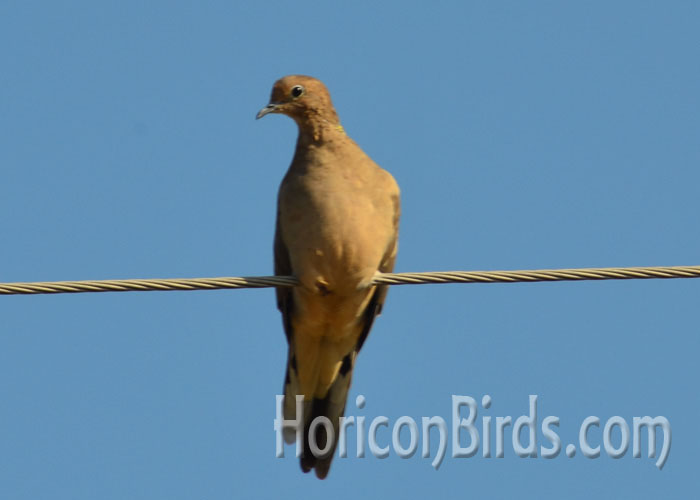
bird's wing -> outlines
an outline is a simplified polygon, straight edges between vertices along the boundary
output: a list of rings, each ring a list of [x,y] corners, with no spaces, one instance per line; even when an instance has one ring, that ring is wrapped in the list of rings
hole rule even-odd
[[[277,276],[287,276],[292,275],[292,270],[288,251],[281,236],[279,215],[278,214],[274,242],[274,274]],[[277,306],[282,315],[284,329],[287,340],[291,344],[292,333],[291,316],[293,307],[292,300],[292,287],[276,287]]]

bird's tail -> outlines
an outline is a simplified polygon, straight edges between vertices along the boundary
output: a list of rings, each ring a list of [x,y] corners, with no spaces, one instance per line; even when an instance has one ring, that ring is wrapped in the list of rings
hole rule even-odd
[[[305,400],[304,405],[304,430],[303,434],[304,446],[303,452],[300,462],[302,470],[306,473],[315,468],[316,477],[323,479],[327,476],[338,442],[340,427],[340,419],[344,414],[348,393],[350,388],[356,352],[352,352],[344,358],[337,376],[331,385],[325,397]],[[296,419],[296,412],[295,397],[298,392],[298,381],[293,357],[290,352],[285,385],[284,419]],[[318,450],[326,450],[323,454],[316,455],[312,452],[310,444],[310,429],[312,422],[318,417],[327,417],[334,432],[329,446],[329,437],[326,432],[326,427],[319,422],[315,426],[313,439]],[[287,428],[284,435],[287,443],[294,442],[296,435],[294,429]]]
[[[354,352],[345,357],[338,374],[324,398],[315,398],[312,403],[311,410],[305,421],[304,436],[304,453],[301,459],[301,467],[304,472],[309,472],[313,467],[318,478],[323,479],[327,476],[338,442],[340,426],[340,419],[344,414],[347,399],[351,383],[355,354]],[[316,425],[313,438],[318,450],[324,450],[328,447],[327,451],[321,455],[315,456],[310,447],[310,441],[312,437],[309,432],[311,424],[316,417],[325,417],[330,420],[333,431],[333,435],[330,442],[324,425]]]

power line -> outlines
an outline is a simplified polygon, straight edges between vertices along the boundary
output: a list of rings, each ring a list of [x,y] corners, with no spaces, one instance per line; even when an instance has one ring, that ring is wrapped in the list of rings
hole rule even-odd
[[[495,271],[462,271],[399,273],[378,273],[373,280],[373,284],[401,285],[408,284],[479,283],[503,283],[557,281],[687,278],[700,278],[700,266],[661,266],[655,267],[593,268]],[[10,295],[17,294],[37,294],[141,291],[182,291],[249,288],[290,287],[298,284],[297,279],[291,276],[259,276],[257,277],[228,277],[206,278],[166,279],[86,280],[80,281],[34,282],[0,283],[0,294]]]

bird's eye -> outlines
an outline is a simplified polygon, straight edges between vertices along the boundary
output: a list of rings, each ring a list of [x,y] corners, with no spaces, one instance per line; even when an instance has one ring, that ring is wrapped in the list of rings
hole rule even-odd
[[[297,86],[292,87],[291,92],[290,91],[292,97],[296,99],[303,95],[305,91],[304,87],[300,85],[295,85]]]

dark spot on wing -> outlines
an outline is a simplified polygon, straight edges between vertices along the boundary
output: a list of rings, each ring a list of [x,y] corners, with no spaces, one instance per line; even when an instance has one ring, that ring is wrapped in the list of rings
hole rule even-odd
[[[352,363],[351,356],[352,355],[348,354],[343,359],[339,372],[341,376],[345,376],[351,369],[352,367]]]

